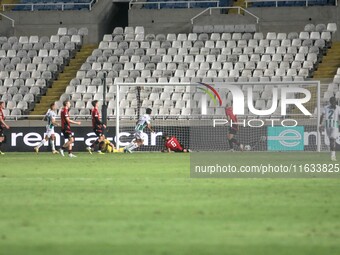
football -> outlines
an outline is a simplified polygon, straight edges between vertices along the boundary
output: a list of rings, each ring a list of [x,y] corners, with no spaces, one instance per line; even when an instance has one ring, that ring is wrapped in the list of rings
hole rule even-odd
[[[245,145],[245,149],[246,151],[250,151],[251,150],[251,146],[249,145]]]

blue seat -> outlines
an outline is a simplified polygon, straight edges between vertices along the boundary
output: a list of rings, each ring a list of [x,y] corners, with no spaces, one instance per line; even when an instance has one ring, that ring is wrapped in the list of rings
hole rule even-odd
[[[163,2],[161,5],[160,3],[160,8],[166,8],[170,9],[175,8],[188,8],[188,4],[187,3],[163,3],[168,1],[174,2],[179,1],[184,1],[182,0],[158,0],[159,2]],[[215,7],[217,3],[213,2],[203,2],[198,1],[190,3],[190,8],[202,8]],[[158,4],[146,4],[142,6],[144,7],[142,8],[149,9],[156,9],[158,8]],[[220,6],[230,6],[230,0],[220,0]],[[151,0],[147,0],[147,2],[157,2],[157,0]]]
[[[281,6],[285,7],[304,6],[306,5],[306,1],[281,1],[283,2],[278,2],[278,7],[282,7]],[[308,1],[308,3],[309,6],[320,6],[331,5],[335,5],[335,0],[312,0]],[[275,2],[255,2],[257,3],[252,3],[251,7],[274,7],[276,6]]]
[[[88,4],[93,0],[70,0],[72,1],[66,0],[20,0],[19,4],[37,4],[34,8],[34,10],[42,10],[49,11],[62,10],[62,6],[60,5],[47,5],[45,4],[70,3],[84,3],[84,5],[68,5],[63,8],[66,10],[76,10],[89,9],[89,5]],[[27,5],[28,6],[15,6],[12,11],[29,11],[31,10],[31,6]],[[92,3],[92,7],[94,4],[96,3]]]

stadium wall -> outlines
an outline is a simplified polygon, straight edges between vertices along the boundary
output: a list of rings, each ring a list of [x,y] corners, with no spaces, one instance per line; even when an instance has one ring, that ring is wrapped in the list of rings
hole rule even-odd
[[[77,28],[86,27],[89,29],[89,36],[85,37],[84,43],[97,43],[102,40],[103,35],[106,33],[111,33],[113,29],[112,26],[116,13],[119,11],[115,4],[111,1],[98,1],[98,3],[94,5],[92,11],[15,11],[8,11],[3,13],[15,20],[15,26],[14,31],[11,31],[11,26],[10,22],[4,20],[0,21],[0,34],[8,36],[14,35],[17,36],[27,36],[31,35],[46,36],[55,35],[59,27],[73,27]]]
[[[5,18],[0,16],[0,35],[5,35],[10,36],[14,35],[14,28],[12,26],[12,22],[9,20]]]
[[[260,18],[260,22],[258,25],[258,30],[265,33],[274,31],[287,32],[294,32],[302,31],[305,25],[309,23],[317,24],[320,23],[340,23],[340,6],[326,6],[320,7],[316,6],[314,7],[284,7],[248,8],[249,11]],[[193,30],[190,22],[191,18],[200,13],[204,9],[163,9],[159,10],[139,9],[133,8],[129,10],[129,25],[134,26],[141,25],[145,27],[147,33],[188,33]],[[231,24],[247,24],[256,22],[254,18],[246,14],[242,15],[231,14],[231,15],[220,14],[219,10],[215,10],[211,16],[207,14],[199,17],[195,20],[194,24],[198,25]],[[340,40],[340,36],[337,32],[335,40]]]

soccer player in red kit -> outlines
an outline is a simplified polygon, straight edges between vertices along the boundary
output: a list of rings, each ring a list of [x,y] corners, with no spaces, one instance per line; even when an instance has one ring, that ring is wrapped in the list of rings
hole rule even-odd
[[[5,108],[5,103],[1,101],[0,102],[0,148],[1,150],[1,146],[5,141],[5,136],[3,132],[4,128],[9,129],[10,127],[6,124],[4,120],[5,118],[3,111]],[[4,155],[4,154],[0,149],[0,155]]]
[[[239,129],[239,127],[237,117],[233,112],[233,111],[232,107],[228,107],[227,105],[225,112],[228,120],[230,124],[228,132],[227,137],[230,149],[230,151],[234,151],[234,144],[238,145],[240,149],[242,152],[244,148],[243,144],[242,144],[233,137],[238,133]]]
[[[70,125],[71,124],[81,125],[81,122],[77,122],[70,119],[69,113],[69,109],[71,104],[69,100],[67,100],[63,102],[63,106],[64,106],[60,113],[61,117],[61,130],[65,138],[65,139],[69,140],[60,148],[60,153],[63,157],[64,155],[64,149],[68,149],[68,153],[69,157],[76,157],[72,152],[72,145],[74,141],[74,137],[73,137]]]
[[[105,136],[102,130],[106,128],[105,124],[102,123],[100,119],[100,114],[98,108],[98,100],[95,100],[91,102],[93,107],[91,115],[92,115],[92,125],[94,133],[96,134],[98,138],[94,141],[90,147],[86,147],[88,151],[91,155],[93,150],[94,152],[95,146],[96,146],[100,144],[101,142],[105,140]],[[101,154],[105,154],[99,149],[98,148],[98,153]]]
[[[190,150],[188,149],[184,149],[180,143],[175,136],[171,136],[165,135],[163,137],[165,141],[165,145],[166,149],[165,148],[164,152],[190,152]]]

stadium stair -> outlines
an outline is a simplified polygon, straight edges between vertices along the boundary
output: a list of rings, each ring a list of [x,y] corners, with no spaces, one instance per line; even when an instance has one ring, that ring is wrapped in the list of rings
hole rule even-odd
[[[65,91],[66,87],[68,86],[70,81],[75,77],[77,72],[81,66],[92,53],[92,51],[98,47],[97,45],[88,44],[81,47],[79,52],[76,53],[75,58],[71,59],[69,65],[65,67],[64,71],[59,75],[58,79],[53,82],[52,86],[47,91],[46,95],[42,96],[42,97],[39,103],[37,103],[34,109],[29,115],[41,115],[45,114],[47,109],[48,109],[50,104],[55,101],[58,101],[60,97]]]
[[[327,80],[325,79],[329,80],[333,79],[334,75],[336,74],[337,70],[340,65],[340,42],[333,42],[332,47],[327,51],[327,55],[323,56],[322,62],[319,65],[313,76],[313,80],[321,80],[321,82]],[[313,113],[314,111],[315,103],[317,99],[316,97],[317,91],[316,87],[311,87],[307,88],[311,91],[312,96],[312,100],[305,104],[305,106],[309,111]],[[292,113],[296,114],[299,112],[298,109],[293,109]],[[323,93],[323,89],[321,86],[321,93]]]
[[[246,5],[245,0],[236,0],[238,1],[234,1],[233,7],[241,7],[245,9],[246,9]],[[232,14],[238,14],[238,9],[232,9],[227,13]],[[244,15],[244,11],[241,10],[240,14]]]
[[[315,80],[326,79],[332,79],[336,73],[337,69],[340,65],[340,42],[333,42],[332,47],[327,51],[327,55],[323,56],[322,63],[320,63],[317,69],[314,73],[313,79]]]

